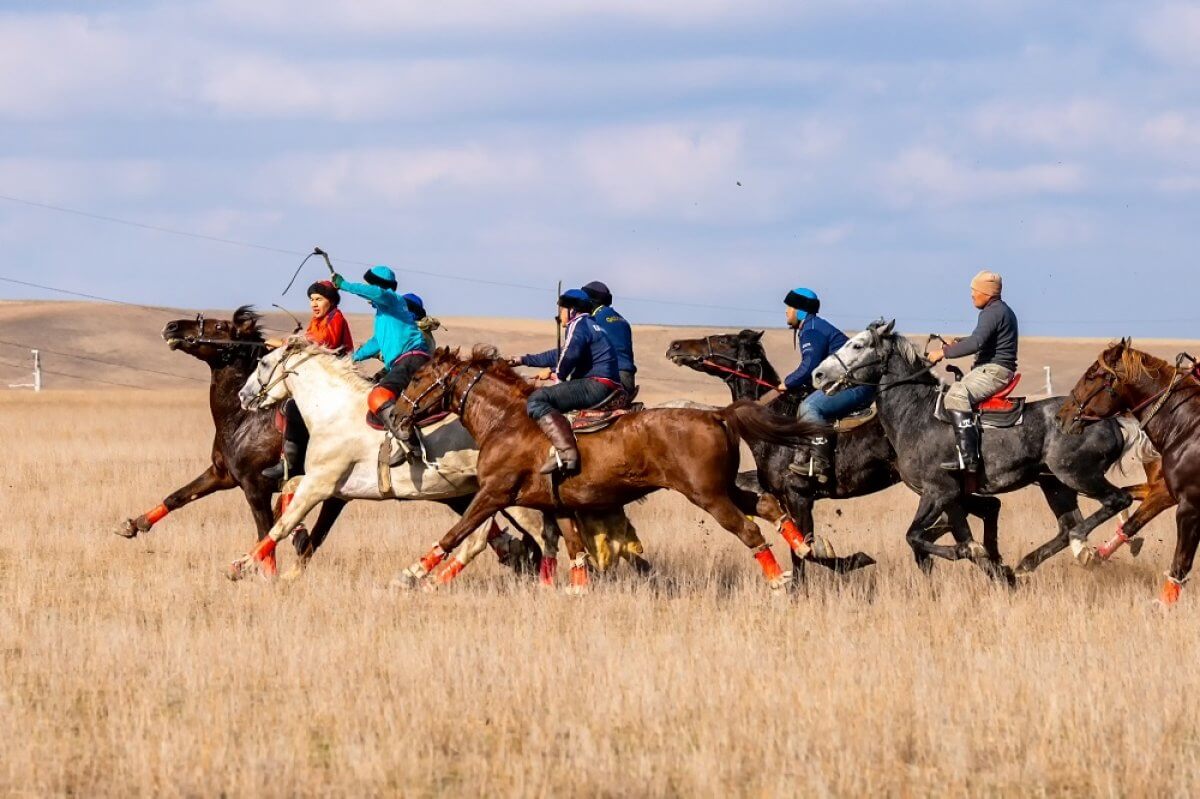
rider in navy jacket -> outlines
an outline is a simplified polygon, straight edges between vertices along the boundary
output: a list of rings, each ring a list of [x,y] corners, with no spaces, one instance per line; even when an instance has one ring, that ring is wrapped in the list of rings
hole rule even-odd
[[[560,382],[534,390],[527,400],[527,414],[535,421],[554,447],[556,454],[551,456],[540,471],[548,475],[561,467],[567,471],[577,470],[579,463],[578,447],[570,423],[563,414],[568,411],[589,408],[601,403],[615,391],[623,391],[619,379],[616,354],[603,329],[590,315],[592,300],[581,290],[573,289],[566,292],[559,298],[560,320],[567,328],[561,353],[553,349],[512,359],[511,364],[545,368],[548,377],[552,374]]]
[[[627,320],[612,307],[612,295],[607,285],[599,281],[593,281],[583,286],[583,290],[594,302],[592,316],[603,329],[615,349],[620,380],[627,394],[632,398],[636,392],[635,376],[636,372],[631,326]]]

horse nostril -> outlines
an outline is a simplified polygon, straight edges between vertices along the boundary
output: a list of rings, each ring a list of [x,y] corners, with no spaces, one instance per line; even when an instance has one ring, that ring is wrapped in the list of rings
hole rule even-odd
[[[178,326],[176,322],[168,322],[164,329],[168,332],[173,332],[177,330]]]

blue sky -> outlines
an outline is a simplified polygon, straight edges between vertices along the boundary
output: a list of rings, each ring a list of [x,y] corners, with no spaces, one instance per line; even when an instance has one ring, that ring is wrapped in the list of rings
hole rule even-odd
[[[794,285],[816,288],[831,319],[850,328],[885,314],[911,332],[964,329],[973,317],[965,284],[981,267],[1000,271],[1027,333],[1069,335],[1199,336],[1194,260],[1200,235],[1200,4],[1112,3],[703,0],[559,0],[297,3],[280,0],[101,4],[8,1],[0,15],[0,194],[214,236],[299,251],[318,243],[336,256],[420,271],[401,277],[439,315],[546,316],[555,283],[606,279],[633,321],[756,326],[781,323],[781,297]],[[0,200],[1,275],[139,302],[201,308],[276,302],[297,258],[95,221]],[[0,283],[3,297],[54,296]],[[478,283],[475,279],[547,288],[535,290]]]

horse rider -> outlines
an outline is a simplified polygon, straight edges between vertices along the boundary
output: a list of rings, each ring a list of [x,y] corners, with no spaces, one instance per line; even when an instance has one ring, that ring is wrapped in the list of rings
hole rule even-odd
[[[440,328],[441,324],[439,319],[428,315],[422,298],[414,293],[403,294],[404,301],[422,333],[425,344],[424,348],[426,352],[433,353],[436,348],[436,341],[433,332]]]
[[[780,391],[808,391],[797,412],[800,419],[828,426],[847,415],[868,408],[875,398],[875,388],[868,386],[854,386],[833,395],[814,390],[811,375],[818,365],[847,342],[848,338],[840,329],[818,315],[821,300],[812,289],[800,287],[789,292],[784,299],[787,323],[794,333],[801,356],[800,364],[779,386]],[[833,476],[834,442],[830,436],[818,434],[810,437],[805,448],[798,449],[789,470],[797,474],[814,478],[823,483]]]
[[[974,333],[928,355],[931,363],[975,354],[973,368],[948,389],[944,398],[944,407],[950,413],[956,433],[959,458],[942,464],[942,468],[951,471],[962,470],[969,474],[977,472],[980,462],[980,434],[974,419],[974,408],[1007,386],[1014,378],[1018,361],[1018,323],[1015,313],[1002,298],[1002,277],[998,274],[987,270],[978,272],[970,283],[972,303],[980,311]]]
[[[593,301],[592,316],[605,332],[616,353],[620,381],[628,397],[632,399],[636,393],[635,377],[636,373],[631,327],[628,321],[612,307],[613,297],[607,285],[599,281],[591,281],[581,288]]]
[[[354,349],[350,326],[339,308],[341,296],[331,281],[319,281],[307,287],[312,316],[304,334],[308,341],[327,347],[341,355]],[[281,409],[283,424],[283,439],[281,459],[279,463],[264,470],[262,475],[272,480],[281,480],[286,476],[295,476],[303,474],[305,452],[309,437],[308,431],[303,419],[292,400],[288,399]],[[280,340],[269,340],[266,344],[273,349],[285,343]]]
[[[426,348],[426,341],[404,297],[396,292],[398,284],[394,273],[389,267],[380,265],[370,268],[364,275],[364,283],[349,283],[339,274],[335,274],[332,282],[342,290],[368,300],[375,310],[375,323],[372,337],[361,345],[352,355],[355,363],[377,356],[384,362],[387,371],[368,397],[368,408],[398,440],[402,440],[399,429],[399,419],[395,411],[397,399],[410,382],[414,373],[430,360],[431,354]]]
[[[555,349],[510,359],[510,365],[543,368],[541,379],[557,378],[557,383],[536,389],[527,399],[527,414],[534,420],[556,450],[539,471],[543,474],[551,474],[561,467],[565,473],[579,469],[579,454],[575,435],[564,412],[595,407],[616,392],[624,393],[618,370],[616,351],[601,325],[591,314],[595,301],[582,289],[569,289],[558,299],[559,321],[566,328],[561,353]]]

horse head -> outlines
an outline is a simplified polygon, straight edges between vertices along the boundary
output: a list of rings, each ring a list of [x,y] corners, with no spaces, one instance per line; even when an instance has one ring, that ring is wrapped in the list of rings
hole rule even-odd
[[[694,339],[679,339],[672,341],[665,355],[672,363],[723,378],[729,374],[722,366],[736,367],[740,372],[747,366],[755,366],[766,362],[765,352],[761,342],[763,331],[747,330],[734,334],[716,334]]]
[[[1067,433],[1080,433],[1087,423],[1111,417],[1128,410],[1137,404],[1140,395],[1151,390],[1142,387],[1142,382],[1158,380],[1166,363],[1133,348],[1130,339],[1122,338],[1119,342],[1109,345],[1083,374],[1071,391],[1058,413],[1059,426]]]
[[[248,377],[238,395],[242,408],[246,410],[258,410],[268,408],[288,398],[292,392],[287,378],[294,373],[300,358],[310,353],[310,349],[303,338],[291,337],[284,345],[269,352],[260,359],[255,369]]]
[[[894,332],[895,320],[885,321],[881,319],[868,325],[866,329],[852,337],[840,348],[822,361],[812,373],[813,385],[819,390],[832,394],[857,383],[880,383],[887,371],[890,353],[894,350],[897,340],[903,340]]]
[[[259,325],[260,317],[251,306],[241,306],[235,312],[232,319],[208,319],[201,313],[193,319],[180,319],[168,322],[164,327],[161,334],[170,349],[182,351],[214,367],[224,366],[237,361],[248,363],[261,352],[263,337]]]

